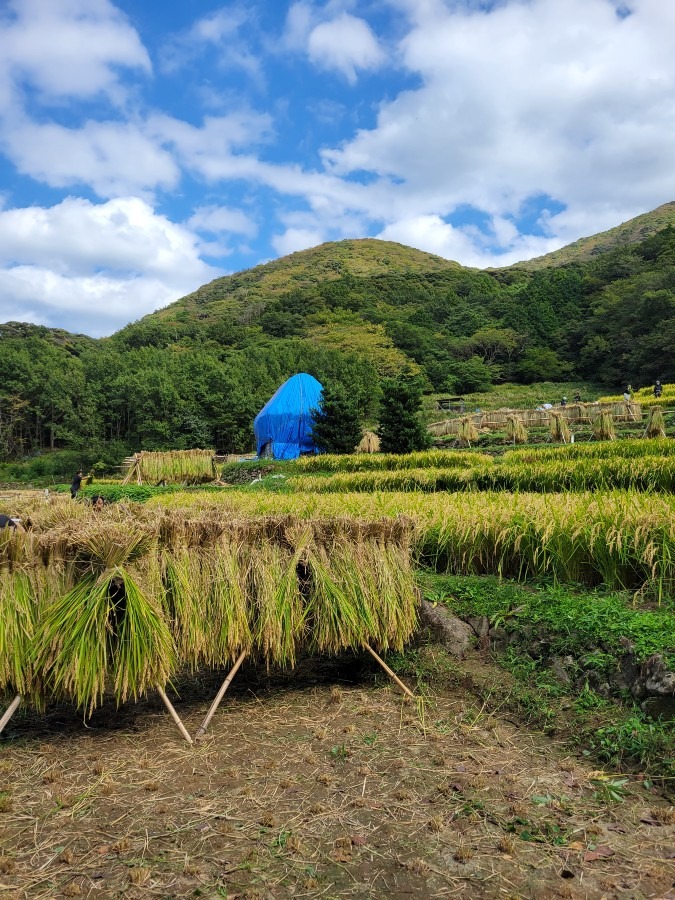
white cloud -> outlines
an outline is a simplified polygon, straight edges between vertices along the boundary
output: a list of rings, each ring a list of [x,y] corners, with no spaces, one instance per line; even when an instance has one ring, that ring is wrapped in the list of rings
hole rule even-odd
[[[123,13],[107,0],[10,0],[0,21],[0,99],[6,106],[12,98],[16,84],[28,83],[42,94],[43,99],[52,100],[65,97],[83,98],[105,93],[119,100],[121,96],[117,68],[124,67],[150,72],[149,57],[138,36]]]
[[[357,69],[377,69],[385,62],[385,55],[371,29],[366,21],[343,12],[332,20],[320,23],[308,35],[308,52],[310,60],[318,67],[341,72],[351,85],[356,82]]]
[[[129,321],[169,303],[222,273],[199,259],[196,236],[186,228],[174,224],[137,198],[121,198],[97,205],[81,199],[70,198],[51,208],[33,207],[0,211],[0,320],[15,317],[17,308],[27,310],[20,317],[94,334],[109,333]]]
[[[492,236],[501,246],[508,248],[497,256],[486,246],[490,238],[482,234],[472,227],[460,228],[452,226],[437,215],[420,215],[390,223],[376,236],[380,239],[394,241],[441,256],[447,259],[461,260],[462,264],[479,268],[509,265],[518,261],[547,253],[560,247],[562,242],[554,238],[519,235],[513,223],[503,220],[492,220]]]
[[[217,234],[230,233],[239,234],[249,237],[254,237],[258,230],[257,224],[241,210],[212,205],[199,207],[186,223],[187,227],[193,230],[210,234]]]
[[[79,128],[67,128],[57,124],[41,124],[24,119],[6,128],[3,144],[7,154],[20,172],[54,187],[69,187],[75,185],[87,185],[103,197],[148,192],[159,188],[168,189],[176,185],[180,176],[180,171],[172,156],[160,146],[158,141],[142,132],[143,126],[128,122],[88,122]]]
[[[241,35],[241,30],[249,21],[250,15],[243,7],[234,5],[217,9],[196,20],[191,27],[182,33],[175,35],[166,43],[161,52],[161,65],[164,72],[172,72],[190,64],[210,46],[218,51],[216,66],[223,69],[239,69],[245,71],[253,79],[260,82],[262,77],[262,68],[260,59],[254,54],[248,43]]]
[[[272,238],[272,243],[279,256],[283,256],[301,250],[307,249],[316,246],[324,241],[324,236],[321,231],[291,227],[287,229],[284,233],[276,235]]]
[[[568,206],[568,214],[548,220],[560,238],[570,223],[586,209],[591,232],[599,221],[612,223],[675,197],[675,57],[672,52],[672,35],[675,31],[675,5],[651,0],[635,0],[631,16],[620,18],[611,0],[511,0],[489,11],[431,2],[415,6],[413,27],[399,48],[406,68],[422,80],[421,88],[405,91],[380,107],[376,128],[362,130],[339,148],[324,151],[324,163],[337,177],[363,171],[394,180],[387,208],[374,207],[388,222],[449,214],[461,204],[469,204],[497,217],[516,216],[527,197],[550,195]],[[503,235],[508,247],[514,235]]]

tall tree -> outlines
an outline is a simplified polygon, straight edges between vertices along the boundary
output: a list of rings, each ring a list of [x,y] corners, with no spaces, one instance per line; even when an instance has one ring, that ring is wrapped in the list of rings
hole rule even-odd
[[[428,448],[430,444],[430,436],[419,417],[422,399],[421,387],[417,379],[404,376],[387,380],[382,383],[383,395],[381,403],[379,433],[382,452],[399,453],[407,453]]]
[[[353,452],[362,435],[362,424],[356,399],[340,385],[324,387],[319,407],[313,416],[312,435],[317,448],[322,452],[342,454]]]

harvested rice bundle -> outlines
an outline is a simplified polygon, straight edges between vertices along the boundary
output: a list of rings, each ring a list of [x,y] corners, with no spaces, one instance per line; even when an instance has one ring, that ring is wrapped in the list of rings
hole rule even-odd
[[[364,604],[364,596],[359,584],[358,571],[352,560],[340,549],[332,546],[330,552],[322,545],[310,549],[307,555],[307,563],[311,576],[311,644],[313,649],[320,652],[336,653],[345,648],[356,646],[361,647],[369,638],[374,628],[374,619],[369,604]]]
[[[477,442],[479,438],[479,433],[471,417],[467,416],[460,419],[457,434],[457,439],[460,445],[465,445],[471,448],[471,443]]]
[[[523,420],[520,416],[512,415],[507,416],[506,436],[507,440],[514,444],[525,444],[528,440],[528,432]]]
[[[297,575],[298,562],[303,552],[302,547],[292,554],[280,546],[271,543],[245,548],[242,555],[248,564],[250,589],[255,605],[254,643],[256,648],[267,661],[290,667],[295,663],[297,647],[303,635],[306,615]]]
[[[666,438],[664,415],[661,408],[657,407],[652,407],[650,410],[650,414],[647,426],[645,432],[645,437],[652,439]]]
[[[33,584],[28,574],[20,569],[12,573],[5,569],[0,575],[0,691],[12,689],[15,693],[28,694],[32,681],[32,669],[30,663],[30,654],[37,616],[38,606]]]
[[[552,441],[559,443],[569,444],[571,435],[568,423],[565,417],[559,412],[550,411],[550,433]]]
[[[368,543],[363,545],[363,563],[369,563],[375,574],[377,598],[374,608],[379,624],[377,642],[380,648],[401,651],[404,645],[416,628],[419,604],[409,549],[391,544]]]
[[[54,588],[61,572],[63,583],[75,580],[74,586],[46,605],[36,631],[34,654],[35,669],[43,674],[46,691],[57,696],[67,696],[91,712],[110,686],[119,703],[143,693],[150,685],[165,683],[174,667],[175,659],[172,637],[161,606],[161,585],[156,564],[145,557],[156,546],[155,533],[120,525],[98,525],[65,536],[61,533],[51,546],[63,551],[61,559],[52,559],[50,579],[44,582]]]
[[[185,549],[165,554],[163,560],[164,581],[166,593],[165,605],[170,619],[179,661],[193,670],[200,664],[206,662],[211,651],[212,625],[207,616],[207,604],[210,588],[207,565],[202,565],[202,552]]]
[[[596,440],[611,441],[616,440],[616,434],[614,426],[612,413],[608,410],[604,410],[593,420],[592,427],[593,436]]]
[[[215,477],[214,460],[214,451],[210,450],[192,449],[194,450],[159,452],[143,452],[136,459],[136,472],[145,483],[155,484],[162,481],[168,483],[196,484],[211,481]]]
[[[232,661],[243,651],[250,651],[253,641],[253,635],[250,618],[253,611],[247,588],[249,581],[249,562],[248,555],[242,552],[242,546],[227,542],[217,546],[211,556],[209,569],[210,587],[208,594],[206,614],[210,627],[212,646],[208,661],[210,665],[222,666]]]

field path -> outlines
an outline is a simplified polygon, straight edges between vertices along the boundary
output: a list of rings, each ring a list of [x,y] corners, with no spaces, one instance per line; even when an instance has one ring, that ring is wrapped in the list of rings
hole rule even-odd
[[[619,898],[674,897],[675,815],[672,807],[641,782],[630,782],[623,802],[610,803],[599,794],[591,765],[551,741],[480,708],[474,696],[459,690],[425,704],[424,720],[388,686],[305,687],[233,693],[219,711],[205,740],[192,749],[182,743],[171,722],[154,701],[96,714],[89,729],[70,712],[54,712],[44,721],[31,717],[15,722],[0,746],[0,897],[128,897],[284,898],[288,897]],[[178,707],[193,734],[209,704],[185,701]]]

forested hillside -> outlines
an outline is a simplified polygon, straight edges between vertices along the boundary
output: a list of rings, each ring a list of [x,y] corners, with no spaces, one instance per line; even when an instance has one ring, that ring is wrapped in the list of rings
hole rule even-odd
[[[73,448],[91,458],[118,459],[131,449],[212,446],[226,452],[250,447],[253,416],[287,376],[305,370],[325,383],[340,382],[357,398],[364,416],[376,414],[380,378],[404,370],[418,375],[427,390],[461,393],[482,390],[502,381],[590,380],[615,391],[629,381],[636,387],[656,379],[675,382],[675,229],[671,225],[640,243],[620,246],[586,260],[534,270],[523,268],[477,271],[395,244],[373,240],[330,243],[206,285],[191,295],[101,341],[14,322],[0,327],[0,457],[7,459],[49,448]]]

